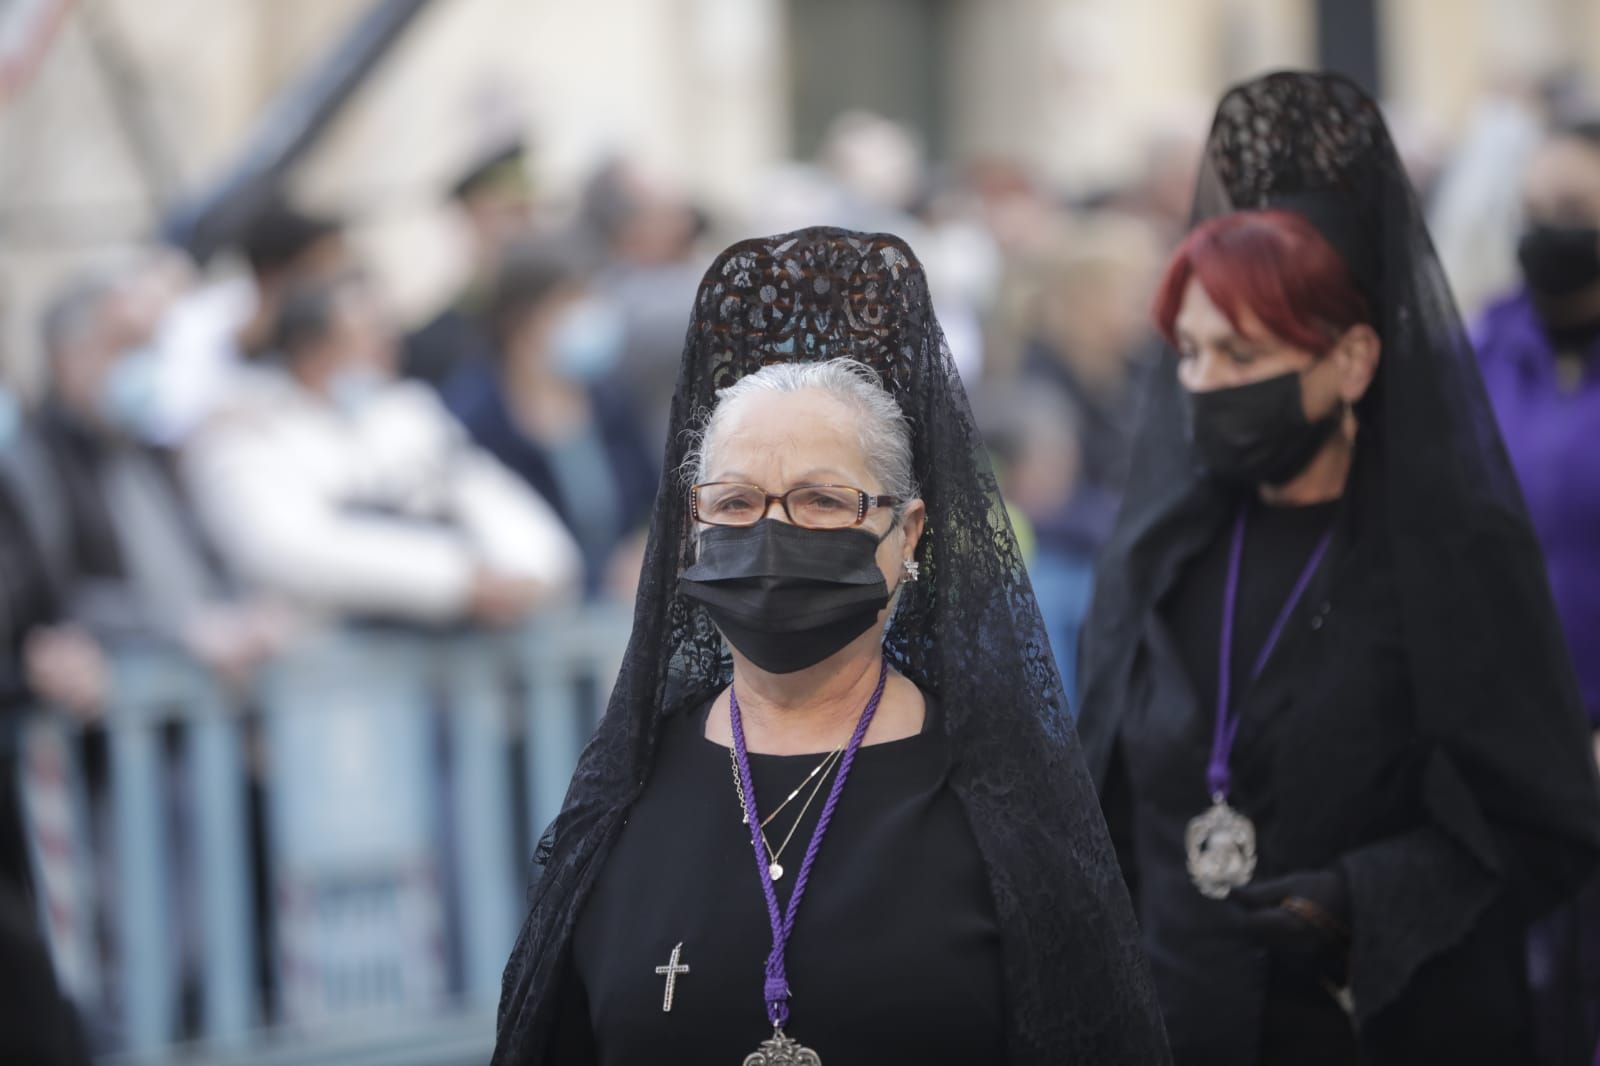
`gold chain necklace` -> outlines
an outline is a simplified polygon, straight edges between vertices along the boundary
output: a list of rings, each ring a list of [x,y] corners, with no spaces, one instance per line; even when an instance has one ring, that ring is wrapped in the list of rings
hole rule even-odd
[[[763,820],[759,829],[762,840],[769,859],[768,874],[773,881],[779,880],[785,872],[779,860],[827,779],[827,774],[842,756],[845,747],[840,747],[825,757],[789,795],[782,804]],[[788,833],[777,849],[773,849],[765,833],[765,829],[779,813],[793,801],[813,778],[817,779]],[[730,747],[730,754],[735,786],[741,810],[741,824],[749,824],[748,806],[738,768],[736,755]]]

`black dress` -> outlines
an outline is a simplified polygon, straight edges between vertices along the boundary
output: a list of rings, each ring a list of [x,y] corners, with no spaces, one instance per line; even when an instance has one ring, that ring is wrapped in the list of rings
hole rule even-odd
[[[1453,947],[1407,978],[1404,1008],[1360,1036],[1328,988],[1285,970],[1245,935],[1235,905],[1202,897],[1188,879],[1183,836],[1187,821],[1207,808],[1206,773],[1216,709],[1220,614],[1231,522],[1223,525],[1185,566],[1148,620],[1131,698],[1119,729],[1103,799],[1133,892],[1176,1063],[1182,1066],[1247,1066],[1409,1062],[1426,1047],[1455,1064],[1521,1062],[1529,1054],[1521,936],[1526,917],[1489,863],[1496,836],[1464,841],[1432,822],[1428,788],[1449,789],[1448,770],[1416,729],[1406,652],[1393,599],[1393,572],[1371,540],[1354,537],[1346,514],[1327,560],[1306,591],[1258,681],[1236,692],[1241,724],[1232,757],[1232,804],[1254,821],[1260,855],[1255,880],[1337,867],[1349,883],[1358,951],[1406,952],[1410,933],[1453,940]],[[1316,541],[1335,519],[1332,507],[1283,509],[1252,505],[1243,559],[1232,673],[1244,678]],[[1436,882],[1469,886],[1480,903],[1471,915],[1453,915],[1428,901]],[[1432,927],[1457,922],[1448,937]]]
[[[1152,890],[1148,936],[1171,937],[1173,912],[1188,912],[1228,945],[1218,952],[1236,959],[1178,963],[1175,955],[1191,951],[1188,943],[1161,944],[1155,971],[1178,1055],[1200,1061],[1228,1061],[1251,1046],[1265,1063],[1279,1059],[1304,1065],[1359,1062],[1352,1022],[1327,988],[1292,972],[1278,969],[1234,935],[1230,944],[1231,908],[1202,899],[1190,888],[1183,860],[1185,824],[1206,807],[1205,780],[1215,715],[1220,645],[1220,615],[1226,581],[1229,530],[1225,528],[1183,572],[1159,612],[1190,683],[1192,699],[1161,708],[1150,707],[1130,724],[1141,735],[1123,738],[1118,789],[1126,787],[1130,765],[1142,779],[1157,775],[1167,786],[1142,792],[1139,803],[1141,854],[1131,856],[1130,866],[1147,868]],[[1305,507],[1251,506],[1243,556],[1231,667],[1236,699],[1250,704],[1251,687],[1244,683],[1301,571],[1334,521],[1336,503]],[[1241,730],[1240,747],[1255,757],[1234,759],[1235,774],[1253,777],[1253,762],[1295,725],[1292,714],[1278,714],[1265,721],[1257,714]],[[1297,606],[1295,623],[1268,664],[1273,667],[1302,648],[1308,624],[1321,625],[1325,602]],[[1151,763],[1160,763],[1160,773],[1152,776]]]
[[[999,931],[985,870],[963,809],[947,785],[948,753],[932,702],[920,735],[860,749],[813,870],[786,957],[793,997],[788,1035],[818,1052],[827,1066],[1004,1063],[1005,1020]],[[771,943],[766,910],[733,783],[730,751],[703,736],[708,706],[664,722],[657,768],[616,843],[577,925],[555,1060],[565,1063],[739,1063],[771,1034],[762,997],[763,966]],[[760,808],[770,812],[809,774],[823,756],[750,756]],[[784,906],[826,795],[826,785],[782,855],[787,872],[776,886]],[[679,943],[686,973],[677,976],[671,1012],[662,1011],[666,978],[656,973]],[[773,821],[767,836],[777,848],[809,789]]]

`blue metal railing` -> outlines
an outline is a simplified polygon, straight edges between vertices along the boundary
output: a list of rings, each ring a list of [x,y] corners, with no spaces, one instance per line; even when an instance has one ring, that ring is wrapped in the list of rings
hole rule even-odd
[[[625,649],[629,619],[621,608],[588,608],[546,617],[516,633],[439,636],[341,630],[302,642],[270,666],[247,692],[236,692],[176,652],[151,648],[120,651],[114,658],[115,692],[104,723],[105,779],[67,804],[25,784],[30,812],[75,810],[80,822],[102,825],[103,846],[90,849],[88,824],[79,824],[70,844],[39,848],[44,895],[94,897],[112,933],[109,952],[81,944],[85,916],[52,898],[44,909],[68,983],[101,1040],[124,1062],[384,1062],[382,1048],[412,1057],[437,1038],[439,1062],[486,1058],[501,973],[522,915],[528,861],[538,834],[557,813],[579,751],[597,719]],[[55,783],[83,781],[86,737],[58,715],[43,714],[32,723],[32,749],[67,753],[72,766]],[[276,1009],[265,1009],[256,930],[258,912],[269,916],[268,960],[278,993]],[[265,817],[265,871],[250,844],[251,776]],[[199,992],[185,1033],[186,984]]]

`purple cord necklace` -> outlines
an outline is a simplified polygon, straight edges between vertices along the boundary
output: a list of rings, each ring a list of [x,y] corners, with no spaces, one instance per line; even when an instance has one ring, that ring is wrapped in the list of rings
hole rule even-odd
[[[774,1035],[744,1060],[747,1066],[752,1063],[777,1065],[790,1063],[820,1066],[820,1057],[784,1035],[783,1028],[788,1020],[791,994],[786,973],[786,948],[794,928],[796,916],[814,864],[856,756],[885,691],[889,665],[884,660],[874,692],[862,712],[854,732],[838,764],[837,772],[804,856],[786,910],[780,909],[761,835],[761,824],[737,692],[730,686],[730,721],[734,752],[746,806],[746,815],[759,881],[764,894],[773,944],[765,966],[764,997]]]
[[[1251,820],[1228,803],[1231,787],[1230,759],[1242,717],[1232,703],[1232,670],[1234,631],[1248,513],[1248,507],[1241,508],[1233,526],[1221,621],[1217,705],[1212,745],[1207,770],[1207,784],[1213,806],[1189,822],[1185,834],[1188,871],[1197,889],[1208,898],[1223,899],[1234,888],[1249,883],[1257,863],[1255,828]],[[1295,582],[1253,664],[1250,681],[1258,679],[1331,545],[1333,530],[1323,533]]]

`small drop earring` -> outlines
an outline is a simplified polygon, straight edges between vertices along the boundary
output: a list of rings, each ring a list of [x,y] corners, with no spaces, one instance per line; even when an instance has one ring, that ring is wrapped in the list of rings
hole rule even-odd
[[[913,583],[917,582],[920,578],[920,563],[915,560],[906,560],[903,565],[904,572],[906,580]]]

